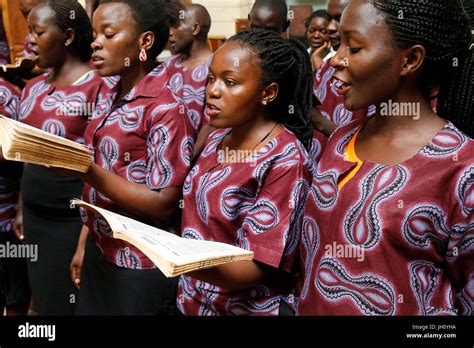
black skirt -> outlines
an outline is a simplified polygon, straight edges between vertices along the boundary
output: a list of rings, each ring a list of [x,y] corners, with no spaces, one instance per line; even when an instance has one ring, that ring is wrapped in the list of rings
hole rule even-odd
[[[76,315],[158,315],[162,316],[179,315],[176,305],[177,288],[178,278],[166,278],[158,269],[144,270],[136,270],[117,267],[106,260],[97,245],[88,238],[81,276],[81,287],[79,293],[79,298],[76,310]]]
[[[28,272],[33,299],[38,313],[42,315],[73,315],[77,299],[77,289],[71,281],[69,267],[79,239],[81,229],[83,224],[77,209],[70,209],[70,199],[81,197],[83,182],[63,176],[53,170],[44,167],[32,165],[25,165],[22,181],[23,209],[23,219],[25,238],[26,243],[38,245],[38,258],[36,262],[28,259]]]

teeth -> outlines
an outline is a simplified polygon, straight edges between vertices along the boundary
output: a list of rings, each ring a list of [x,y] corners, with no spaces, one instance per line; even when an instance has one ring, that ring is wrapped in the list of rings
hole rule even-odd
[[[337,89],[343,88],[346,84],[346,83],[339,80],[335,79],[333,85],[334,83],[334,87]]]

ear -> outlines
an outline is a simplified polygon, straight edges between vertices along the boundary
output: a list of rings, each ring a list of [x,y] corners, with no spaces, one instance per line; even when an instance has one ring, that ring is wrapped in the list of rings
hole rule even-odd
[[[155,36],[153,32],[149,31],[147,31],[141,35],[140,40],[139,48],[141,49],[145,49],[145,51],[147,51],[151,49],[153,45],[155,40]]]
[[[75,38],[75,31],[72,29],[70,28],[66,30],[65,35],[65,43],[64,43],[67,48],[69,46],[74,42]]]
[[[279,91],[279,86],[278,84],[274,82],[267,86],[265,88],[262,94],[262,96],[261,103],[266,102],[266,104],[270,104],[272,102],[277,98]]]
[[[195,23],[193,26],[193,28],[192,35],[194,36],[198,36],[201,30],[201,28],[199,23]]]
[[[424,62],[426,55],[426,51],[424,47],[420,45],[415,45],[403,50],[402,51],[402,69],[400,75],[403,76],[408,76],[412,75],[416,72],[419,71]]]

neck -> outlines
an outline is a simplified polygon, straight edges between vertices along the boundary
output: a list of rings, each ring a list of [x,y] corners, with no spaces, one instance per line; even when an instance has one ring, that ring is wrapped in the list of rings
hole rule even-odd
[[[377,108],[377,112],[373,122],[374,129],[377,133],[401,131],[422,127],[428,123],[440,119],[432,109],[430,101],[423,97],[423,96],[418,90],[411,90],[406,92],[399,92],[387,100],[379,104]]]
[[[231,147],[236,148],[250,148],[254,146],[266,136],[272,129],[277,123],[277,122],[264,116],[263,114],[258,115],[260,116],[254,118],[246,123],[233,128],[229,138]]]
[[[67,54],[65,59],[62,64],[53,68],[51,76],[51,81],[60,84],[64,84],[68,85],[73,83],[84,74],[84,70],[88,68],[87,64],[81,61],[78,57],[71,55]]]
[[[152,62],[150,60],[146,62],[142,62],[134,67],[129,67],[121,76],[121,92],[120,99],[124,96],[146,76],[157,66],[156,63]]]
[[[209,48],[207,42],[206,40],[206,42],[199,40],[195,40],[191,46],[190,50],[186,55],[185,53],[186,60],[198,60],[204,57],[206,57],[213,53],[212,52]]]

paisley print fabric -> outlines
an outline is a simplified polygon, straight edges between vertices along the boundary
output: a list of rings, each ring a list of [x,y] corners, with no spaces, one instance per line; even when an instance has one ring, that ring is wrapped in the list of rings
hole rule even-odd
[[[229,130],[218,130],[210,136],[204,151],[186,180],[184,188],[184,211],[182,223],[182,237],[217,241],[234,245],[254,252],[255,260],[293,275],[295,269],[303,215],[313,168],[306,152],[292,132],[285,130],[245,162],[220,166],[217,149],[223,138],[228,134]],[[196,280],[188,276],[181,276],[178,297],[178,306],[185,315],[277,315],[281,302],[286,302],[292,306],[296,303],[293,296],[294,284],[283,284],[278,288],[274,285],[263,284],[253,288],[233,293],[219,287]]]
[[[22,122],[56,135],[66,138],[79,143],[84,143],[84,133],[88,123],[95,109],[97,99],[100,93],[108,89],[106,81],[99,76],[96,71],[91,71],[75,83],[69,86],[58,88],[46,82],[49,73],[42,75],[30,80],[23,91],[20,108],[19,119]]]
[[[474,186],[474,142],[450,123],[437,133],[430,143],[410,159],[398,165],[388,166],[365,161],[355,176],[340,191],[337,185],[339,178],[356,164],[345,160],[343,154],[348,142],[365,121],[360,118],[338,129],[329,140],[327,148],[320,161],[308,198],[300,245],[302,276],[298,313],[304,315],[474,315],[474,223],[472,190]]]
[[[172,91],[182,99],[189,109],[188,116],[191,122],[197,131],[199,131],[202,125],[210,123],[210,119],[205,113],[205,94],[208,75],[212,57],[210,58],[200,65],[193,69],[186,68],[182,65],[183,55],[179,54],[172,57],[165,63],[170,75],[169,85]]]
[[[0,233],[12,231],[14,219],[15,219],[19,192],[20,188],[21,164],[11,162],[1,164],[0,169]],[[20,92],[12,85],[0,77],[0,114],[6,117],[16,120],[18,119],[18,115],[20,102]]]
[[[163,64],[149,74],[121,100],[115,101],[121,83],[116,80],[114,85],[98,97],[99,101],[85,136],[87,146],[93,151],[95,163],[105,169],[134,183],[146,185],[152,190],[160,190],[165,188],[182,186],[189,171],[196,133],[195,129],[187,117],[182,115],[186,108],[168,87],[169,75]],[[119,267],[133,269],[152,269],[156,266],[138,249],[126,242],[112,238],[110,229],[105,221],[96,214],[82,211],[83,219],[90,229],[92,237],[101,248],[107,260]],[[161,228],[166,228],[155,222],[145,221],[120,208],[108,198],[86,184],[83,193],[84,200],[98,206]]]

